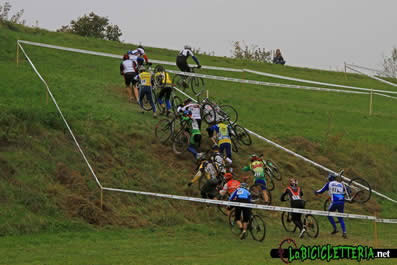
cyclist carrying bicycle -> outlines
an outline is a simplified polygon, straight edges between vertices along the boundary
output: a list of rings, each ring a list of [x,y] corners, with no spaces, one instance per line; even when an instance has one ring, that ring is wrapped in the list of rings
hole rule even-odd
[[[142,109],[142,113],[144,113],[143,108],[143,99],[146,95],[146,97],[150,104],[152,108],[153,112],[153,117],[157,117],[156,111],[156,107],[153,101],[152,88],[152,75],[148,70],[147,72],[144,66],[140,66],[139,69],[140,73],[134,78],[139,81],[140,86],[139,93],[139,103]]]
[[[182,120],[183,120],[189,123],[187,130],[190,134],[189,145],[187,150],[191,153],[192,153],[195,159],[198,160],[204,154],[198,151],[198,150],[201,144],[201,132],[197,123],[196,120],[192,119],[192,112],[188,110],[184,110],[183,113]]]
[[[123,75],[128,95],[128,98],[129,102],[133,102],[133,98],[132,89],[130,85],[134,88],[137,82],[135,78],[137,74],[137,67],[136,63],[132,60],[130,60],[128,54],[124,54],[123,56],[123,60],[120,65],[120,74]],[[137,94],[136,96],[136,100],[138,100]]]
[[[281,196],[280,200],[283,201],[287,201],[286,196],[288,196],[290,203],[290,207],[293,208],[297,208],[304,209],[305,207],[305,201],[302,199],[303,193],[300,187],[298,187],[298,182],[295,178],[290,178],[289,181],[289,185]],[[292,212],[291,215],[293,223],[299,228],[300,232],[299,237],[302,238],[306,230],[302,223],[301,217],[302,213],[296,213]]]
[[[154,76],[155,80],[160,84],[161,88],[161,90],[158,97],[158,103],[163,106],[163,99],[165,99],[165,108],[163,108],[164,112],[166,108],[166,115],[168,116],[170,112],[171,107],[170,98],[173,87],[172,80],[168,72],[166,72],[163,66],[159,65],[158,67],[157,65],[157,71]]]
[[[176,58],[176,64],[179,69],[183,72],[191,72],[191,70],[187,62],[188,57],[191,56],[194,61],[196,62],[197,66],[197,68],[201,68],[201,66],[198,59],[194,55],[192,51],[192,49],[190,45],[185,45],[183,50],[180,51]]]
[[[240,239],[245,239],[247,232],[248,223],[251,217],[251,208],[241,207],[235,207],[235,220],[237,224],[238,224],[241,231],[240,235]],[[238,202],[246,203],[250,203],[251,201],[251,195],[249,191],[248,190],[248,184],[246,183],[241,183],[239,188],[238,188],[230,195],[229,200],[230,201],[234,200]],[[242,212],[243,217],[241,222],[241,214]]]
[[[130,59],[137,62],[140,66],[141,64],[142,66],[143,62],[146,62],[146,64],[151,65],[142,45],[139,45],[137,49],[133,50],[131,50],[127,51],[127,55],[128,54]]]
[[[333,212],[337,211],[343,214],[344,210],[344,206],[345,188],[344,184],[337,180],[338,175],[329,172],[328,177],[328,182],[319,190],[315,191],[315,195],[328,191],[331,199],[331,203],[329,207],[328,211]],[[343,238],[347,238],[346,228],[343,217],[337,217],[340,223],[343,234],[342,233]],[[336,226],[335,219],[331,216],[327,216],[333,228],[331,234],[335,234],[338,232]]]
[[[227,125],[222,121],[221,121],[217,124],[213,125],[206,129],[209,135],[214,144],[219,146],[219,150],[221,154],[226,153],[226,157],[227,157],[226,161],[230,164],[232,164],[232,154],[231,139],[230,135],[231,135],[230,127]]]
[[[192,119],[196,121],[200,130],[201,130],[201,109],[199,104],[193,102],[192,99],[188,98],[184,101],[182,108],[181,106],[181,111],[189,110],[192,114]]]
[[[266,184],[265,171],[265,165],[263,161],[260,157],[255,154],[252,154],[250,158],[250,164],[241,169],[244,171],[250,171],[253,173],[255,181],[254,184],[259,184],[262,190],[264,201],[266,204],[269,200],[266,190],[267,188]]]

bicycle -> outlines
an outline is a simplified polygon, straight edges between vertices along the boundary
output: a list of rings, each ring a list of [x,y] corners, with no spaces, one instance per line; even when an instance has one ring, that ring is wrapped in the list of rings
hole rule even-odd
[[[190,86],[194,95],[202,91],[204,87],[204,79],[200,77],[191,76],[187,75],[176,74],[173,79],[173,84],[175,84],[178,88],[182,88],[184,92],[190,85]],[[191,73],[194,73],[196,68],[197,69],[199,68],[197,67],[190,67],[191,71]]]
[[[356,177],[347,182],[343,180],[341,182],[343,185],[345,194],[345,198],[344,200],[349,203],[358,203],[362,204],[366,202],[370,199],[372,192],[372,190],[370,186],[367,181],[360,177]],[[324,205],[324,211],[328,211],[330,203],[331,203],[331,198],[329,197],[325,200]],[[345,170],[341,170],[338,174],[339,177],[343,175],[344,171]]]
[[[265,170],[271,178],[273,178],[279,181],[281,181],[282,176],[281,175],[279,168],[277,164],[271,160],[266,160],[262,159],[264,166],[265,166]],[[260,154],[259,157],[262,158],[263,156],[263,154]]]
[[[309,237],[313,238],[317,238],[319,234],[319,227],[318,223],[316,219],[313,215],[309,214],[304,214],[303,217],[303,226],[306,230],[305,232]],[[287,232],[290,232],[295,233],[297,228],[298,227],[294,224],[292,220],[292,216],[291,212],[283,212],[281,215],[281,221],[284,228]]]
[[[252,199],[251,201],[257,204],[271,205],[272,199],[271,193],[269,189],[266,189],[265,192],[266,192],[268,197],[268,201],[265,202],[265,201],[262,188],[263,186],[263,184],[257,183],[255,184],[254,182],[254,184],[250,186],[249,190],[251,194]]]
[[[264,240],[266,235],[266,225],[262,217],[256,214],[251,214],[251,216],[248,223],[247,229],[250,233],[253,239],[260,242]],[[235,208],[233,208],[230,213],[229,218],[229,224],[231,228],[232,233],[236,235],[240,235],[241,231],[238,225],[236,224],[235,219]]]

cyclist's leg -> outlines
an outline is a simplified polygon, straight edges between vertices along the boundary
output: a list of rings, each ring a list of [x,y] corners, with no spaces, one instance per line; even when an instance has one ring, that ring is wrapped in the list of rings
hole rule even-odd
[[[342,229],[343,233],[346,233],[346,229],[343,217],[337,217]],[[343,213],[344,211],[344,204],[339,204],[337,208],[338,212]]]
[[[235,221],[238,225],[241,231],[242,229],[243,231],[243,226],[241,220],[241,209],[242,211],[241,207],[235,207]]]
[[[328,216],[328,219],[331,224],[333,228],[333,233],[336,233],[337,230],[335,221],[333,217],[332,216]],[[336,210],[336,205],[331,202],[331,206],[330,204],[328,211],[333,212],[337,211]]]
[[[224,143],[225,147],[223,148],[225,148],[226,156],[227,157],[226,160],[229,164],[232,164],[232,148],[230,143]]]
[[[138,73],[134,73],[132,80],[132,86],[135,98],[139,103],[139,97],[138,82],[135,78],[137,74]]]
[[[266,185],[266,181],[262,179],[257,179],[256,181],[255,179],[255,184],[260,184],[261,189],[263,194],[264,202],[268,202],[269,200],[268,193],[267,195],[266,188],[267,190]]]
[[[169,111],[171,108],[170,98],[172,90],[172,87],[166,87],[165,90],[166,88],[165,93],[165,97],[166,109]]]
[[[156,112],[156,107],[154,103],[152,90],[151,86],[147,86],[146,88],[147,92],[146,91],[146,96],[151,106],[154,113]]]
[[[249,221],[251,217],[251,208],[244,208],[242,209],[243,215],[243,231],[246,231],[248,226]]]
[[[143,109],[143,99],[145,96],[145,91],[144,87],[140,87],[139,92],[139,94],[138,101],[142,109]]]

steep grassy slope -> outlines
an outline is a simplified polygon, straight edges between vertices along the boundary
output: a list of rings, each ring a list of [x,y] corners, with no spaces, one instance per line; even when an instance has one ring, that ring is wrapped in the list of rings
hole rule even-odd
[[[16,39],[23,39],[119,54],[123,53],[130,45],[84,38],[66,34],[55,33],[13,26],[12,30],[0,23],[0,66],[2,95],[0,99],[0,187],[0,235],[18,234],[40,231],[92,230],[91,224],[135,227],[144,226],[167,226],[185,223],[213,223],[223,219],[214,212],[208,211],[200,205],[123,194],[105,193],[105,206],[103,212],[99,207],[99,191],[51,101],[47,105],[44,87],[24,58],[17,67],[15,63]],[[105,186],[198,196],[196,189],[187,189],[185,185],[194,172],[194,164],[190,156],[176,157],[169,148],[158,143],[153,134],[154,121],[149,113],[140,114],[136,105],[127,103],[122,81],[118,71],[119,61],[109,58],[71,53],[24,45],[27,52],[52,89],[53,93],[100,179]],[[397,188],[394,176],[397,171],[396,104],[390,99],[375,97],[374,116],[368,116],[368,96],[302,91],[207,80],[210,97],[237,107],[241,124],[333,169],[346,168],[348,176],[360,175],[368,179],[375,189],[397,198]],[[324,172],[255,139],[253,145],[233,157],[237,168],[243,166],[249,153],[262,152],[281,164],[284,175],[298,177],[312,208],[321,209],[322,200],[312,196],[312,190],[322,185]],[[338,73],[264,64],[248,64],[252,69],[314,80],[382,89],[391,89],[366,77]],[[395,206],[374,196],[365,207],[358,205],[347,206],[347,211],[396,217],[392,210]],[[247,62],[223,58],[201,56],[202,64],[247,68]],[[157,59],[174,60],[175,51],[147,48],[149,56]],[[359,235],[371,228],[371,224],[361,224],[361,228],[353,232],[356,240],[367,240]],[[279,230],[278,213],[266,213],[273,228]],[[255,78],[259,80],[272,80],[267,78],[239,74],[241,78]],[[390,239],[384,234],[384,241],[392,240],[395,228],[390,226]],[[273,197],[277,200],[282,187],[279,183]],[[211,74],[230,75],[226,72],[204,71]],[[353,231],[353,220],[348,228]]]

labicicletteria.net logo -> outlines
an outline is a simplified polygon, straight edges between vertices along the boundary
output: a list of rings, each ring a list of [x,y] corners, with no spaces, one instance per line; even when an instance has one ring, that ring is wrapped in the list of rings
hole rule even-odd
[[[270,254],[272,258],[280,258],[285,263],[290,263],[295,261],[318,260],[330,262],[330,261],[346,259],[349,260],[355,260],[358,262],[365,260],[371,260],[381,258],[397,258],[397,249],[375,249],[369,246],[363,246],[359,245],[355,246],[343,245],[333,246],[329,244],[325,245],[319,245],[307,246],[303,245],[297,248],[296,242],[292,239],[288,238],[281,242],[278,249],[272,249]]]

